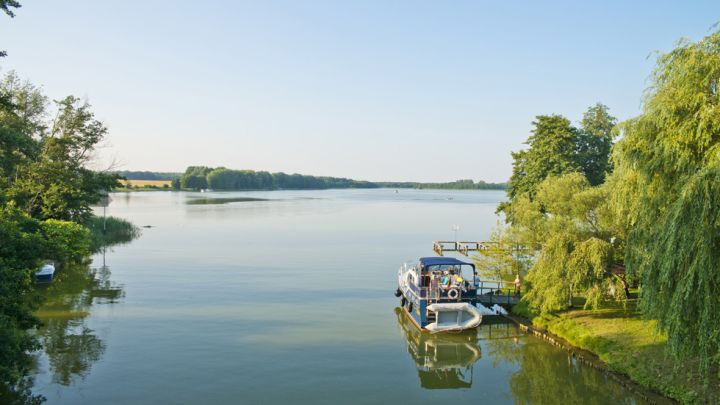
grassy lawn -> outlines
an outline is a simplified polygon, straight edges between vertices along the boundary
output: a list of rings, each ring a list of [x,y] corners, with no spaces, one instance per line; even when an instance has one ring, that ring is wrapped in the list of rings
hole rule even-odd
[[[698,372],[697,361],[677,361],[665,353],[666,337],[657,332],[655,321],[644,320],[641,314],[635,310],[634,302],[630,302],[626,308],[618,306],[596,310],[573,310],[553,315],[533,316],[521,305],[514,312],[532,319],[533,324],[567,340],[571,345],[593,352],[614,371],[627,375],[631,379],[643,386],[685,403],[720,403],[719,381],[717,369],[709,380],[702,378]]]

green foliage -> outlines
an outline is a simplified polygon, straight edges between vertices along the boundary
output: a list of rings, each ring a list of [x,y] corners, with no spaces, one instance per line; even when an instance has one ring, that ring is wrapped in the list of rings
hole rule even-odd
[[[511,201],[520,196],[527,194],[533,197],[537,187],[546,177],[579,171],[580,167],[575,157],[577,130],[572,127],[569,120],[558,115],[544,116],[546,115],[536,116],[536,120],[532,123],[534,127],[532,134],[526,142],[530,149],[513,153],[513,173],[509,182],[507,192]]]
[[[83,226],[74,222],[51,219],[41,222],[41,228],[48,245],[47,256],[60,262],[75,261],[79,260],[87,255],[90,250],[90,231]]]
[[[92,215],[90,205],[99,200],[99,190],[109,190],[117,186],[118,175],[107,173],[97,173],[86,168],[95,145],[103,139],[108,130],[94,118],[89,105],[72,96],[55,102],[56,115],[51,122],[46,121],[49,114],[47,98],[34,86],[26,82],[21,82],[14,73],[9,73],[0,85],[0,93],[7,102],[0,107],[0,143],[3,147],[0,153],[0,182],[6,188],[5,197],[34,217],[41,219],[58,219],[80,221]]]
[[[532,308],[544,313],[562,310],[572,305],[572,296],[580,294],[586,297],[585,307],[597,308],[607,298],[621,298],[624,291],[616,278],[609,276],[607,271],[614,258],[614,249],[610,242],[611,232],[606,227],[604,219],[604,189],[592,187],[581,173],[572,173],[557,177],[549,177],[538,186],[534,202],[524,195],[515,206],[515,221],[511,229],[524,246],[536,248],[539,252],[537,258],[526,278],[533,286],[523,298]]]
[[[706,372],[720,363],[720,318],[717,298],[720,294],[720,217],[718,213],[720,189],[718,185],[720,167],[720,32],[716,32],[696,43],[682,42],[670,53],[659,56],[642,115],[621,124],[624,136],[614,151],[615,171],[609,180],[615,190],[612,201],[618,223],[627,233],[626,263],[631,271],[641,276],[642,283],[641,307],[646,315],[658,319],[660,328],[668,333],[668,348],[677,356],[697,355],[702,359],[701,367]]]
[[[196,190],[210,188],[217,190],[265,190],[288,189],[317,189],[340,188],[375,188],[379,186],[374,183],[343,178],[307,176],[298,174],[272,173],[262,171],[242,170],[233,170],[222,167],[213,169],[202,166],[190,166],[177,182],[173,182],[173,188],[192,189]]]
[[[38,348],[37,339],[27,331],[37,327],[38,321],[32,314],[38,303],[38,298],[32,286],[35,273],[44,259],[55,259],[59,265],[86,257],[90,252],[89,231],[77,222],[91,218],[90,205],[98,201],[103,191],[112,189],[117,183],[117,175],[93,172],[87,168],[95,145],[103,139],[108,130],[94,117],[89,105],[72,96],[55,102],[54,119],[48,119],[51,113],[47,99],[38,88],[27,82],[20,81],[15,73],[9,73],[0,83],[0,387],[1,401],[11,398],[31,403],[40,399],[28,394],[26,376],[31,364],[30,352]],[[17,3],[5,1],[0,4],[6,12]]]
[[[613,136],[612,132],[617,123],[616,118],[611,116],[608,112],[608,107],[598,102],[596,105],[589,108],[584,114],[581,123],[581,128],[578,132],[577,141],[577,158],[585,176],[591,185],[595,186],[603,183],[607,174],[611,171],[611,164],[609,158],[612,146]]]
[[[506,185],[502,183],[487,183],[483,181],[462,180],[446,183],[388,182],[375,182],[361,181],[344,178],[281,173],[271,173],[263,171],[243,170],[235,170],[222,167],[212,169],[204,166],[189,166],[179,179],[172,179],[172,189],[192,189],[197,190],[209,188],[216,190],[271,190],[284,189],[288,190],[309,189],[364,188],[376,188],[380,187],[395,188],[459,189],[468,190],[493,189],[497,190],[504,189]]]
[[[35,219],[11,205],[0,208],[0,385],[11,386],[29,370],[31,359],[28,353],[37,348],[37,343],[32,335],[25,331],[38,326],[38,321],[32,314],[39,302],[32,287],[34,274],[44,259],[54,259],[60,261],[82,258],[89,253],[89,231],[84,227],[76,223],[51,219],[42,222]]]
[[[197,190],[209,188],[206,177],[212,169],[202,166],[189,166],[186,170],[184,175],[180,176],[180,187],[186,189],[192,189]]]
[[[616,306],[593,311],[575,310],[562,313],[557,316],[549,315],[538,317],[529,314],[535,326],[545,329],[567,341],[572,345],[595,353],[611,370],[627,375],[634,381],[646,388],[661,393],[682,403],[697,404],[717,403],[720,398],[720,384],[716,375],[706,382],[698,372],[698,358],[688,358],[680,363],[665,354],[667,335],[658,332],[655,321],[643,319],[643,315],[630,306]]]
[[[474,259],[478,271],[481,275],[492,279],[505,280],[513,280],[516,275],[525,276],[530,265],[531,257],[528,257],[527,250],[522,248],[518,241],[516,235],[512,234],[510,229],[506,227],[499,221],[495,228],[492,232],[487,245]]]
[[[599,185],[604,181],[606,173],[610,170],[609,156],[612,144],[613,130],[616,124],[616,119],[609,115],[607,107],[599,103],[585,111],[580,129],[573,127],[568,119],[558,115],[544,116],[537,116],[532,134],[526,142],[528,149],[512,153],[513,161],[513,173],[507,187],[508,201],[500,204],[497,210],[505,213],[508,222],[514,222],[514,204],[525,196],[532,201],[540,184],[548,177],[577,172],[583,173],[591,185]]]
[[[183,175],[180,180],[181,188],[199,190],[208,188],[208,184],[205,175]]]
[[[47,99],[37,87],[26,81],[22,82],[14,72],[9,72],[0,84],[0,98],[3,102],[0,106],[0,186],[7,188],[17,175],[17,167],[36,158],[40,151],[40,145],[37,140],[45,134],[46,126],[44,120],[47,103]]]
[[[93,217],[84,223],[86,227],[90,230],[90,247],[93,252],[99,251],[103,248],[115,245],[127,243],[140,236],[141,230],[133,224],[121,218],[111,217],[104,218],[100,217]]]
[[[476,182],[470,179],[462,179],[444,183],[431,183],[409,182],[374,182],[378,187],[391,188],[405,188],[428,189],[440,189],[463,190],[503,190],[507,188],[507,183],[490,183],[480,180]]]
[[[119,171],[115,173],[124,179],[131,180],[172,180],[179,179],[182,173],[168,172],[161,172],[139,171]]]
[[[0,208],[0,385],[12,385],[28,371],[31,360],[28,352],[37,348],[36,340],[24,331],[35,326],[39,323],[31,313],[37,306],[38,301],[32,290],[33,274],[41,263],[43,240],[39,231],[39,223],[13,207]]]

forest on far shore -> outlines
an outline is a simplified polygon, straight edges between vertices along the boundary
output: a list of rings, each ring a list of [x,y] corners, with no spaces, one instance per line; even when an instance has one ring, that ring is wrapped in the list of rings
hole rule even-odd
[[[492,190],[506,190],[507,183],[488,183],[481,180],[476,182],[470,179],[463,179],[450,182],[438,183],[406,182],[379,182],[363,181],[334,177],[279,173],[272,173],[264,171],[242,170],[233,170],[222,167],[214,168],[203,166],[189,166],[184,173],[168,172],[133,171],[117,171],[118,175],[129,180],[170,180],[174,189],[202,190],[200,189],[230,190],[330,189],[347,188],[400,188],[433,189]]]

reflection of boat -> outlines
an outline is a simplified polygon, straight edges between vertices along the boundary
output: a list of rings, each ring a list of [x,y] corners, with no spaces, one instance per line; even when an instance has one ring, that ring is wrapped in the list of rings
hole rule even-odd
[[[455,331],[476,328],[482,322],[482,315],[476,307],[477,301],[477,274],[474,265],[449,257],[424,257],[416,264],[406,264],[398,271],[398,288],[395,296],[402,297],[401,306],[419,328],[432,332]]]
[[[477,336],[474,331],[455,334],[429,335],[416,328],[400,309],[396,308],[398,323],[406,339],[408,352],[415,362],[421,387],[428,389],[447,389],[468,388],[472,386],[473,365],[481,356],[480,348],[477,343]]]
[[[43,265],[35,274],[35,282],[51,282],[53,279],[55,271],[55,267],[53,263],[49,262]]]

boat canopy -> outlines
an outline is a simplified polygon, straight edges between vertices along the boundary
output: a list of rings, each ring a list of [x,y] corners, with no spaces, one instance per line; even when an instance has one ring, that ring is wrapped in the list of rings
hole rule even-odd
[[[420,265],[424,268],[431,266],[459,266],[466,265],[470,266],[474,269],[475,268],[474,264],[465,262],[451,257],[445,257],[439,256],[437,257],[423,257],[419,259]]]

